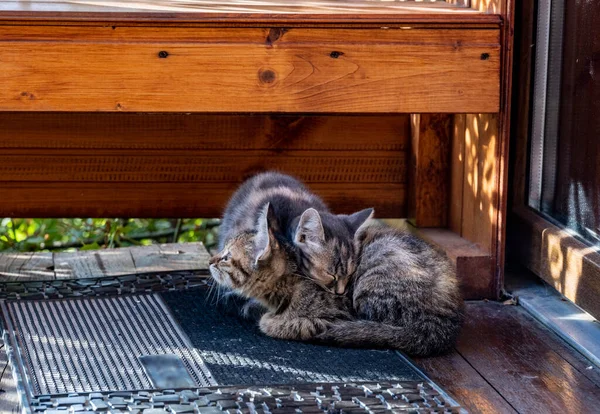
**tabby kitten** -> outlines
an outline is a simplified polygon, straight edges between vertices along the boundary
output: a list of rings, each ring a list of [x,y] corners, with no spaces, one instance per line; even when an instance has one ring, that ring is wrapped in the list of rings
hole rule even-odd
[[[354,310],[360,321],[351,323],[340,322],[322,334],[319,339],[352,346],[371,346],[376,343],[382,346],[391,346],[412,355],[421,356],[443,353],[452,348],[458,336],[463,318],[463,302],[460,294],[454,266],[445,255],[414,235],[385,226],[374,225],[362,228],[356,238],[357,248],[360,252],[361,260],[349,286]]]
[[[219,249],[223,249],[228,240],[243,232],[254,231],[261,211],[266,203],[270,203],[277,219],[273,229],[274,233],[296,246],[296,260],[299,272],[312,277],[324,286],[329,286],[339,278],[353,273],[356,267],[356,253],[353,241],[355,233],[371,214],[372,208],[349,215],[332,215],[323,201],[298,180],[290,176],[275,172],[266,172],[247,179],[231,198],[224,213],[219,236]]]
[[[268,311],[260,317],[259,326],[262,332],[271,337],[293,340],[310,340],[326,330],[338,320],[351,320],[350,298],[332,294],[310,279],[297,273],[294,248],[287,240],[273,230],[279,228],[274,208],[268,203],[259,214],[257,230],[241,232],[229,239],[220,252],[211,258],[209,267],[211,275],[216,282],[233,290],[244,297],[259,301]]]

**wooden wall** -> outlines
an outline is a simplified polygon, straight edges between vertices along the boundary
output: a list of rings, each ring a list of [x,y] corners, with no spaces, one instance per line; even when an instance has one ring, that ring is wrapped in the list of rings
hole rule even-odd
[[[374,205],[379,217],[406,217],[407,176],[410,142],[410,115],[347,116],[237,115],[86,113],[0,113],[0,216],[40,217],[103,216],[144,217],[218,217],[226,201],[241,181],[258,171],[276,169],[295,175],[304,180],[338,212],[350,212]]]

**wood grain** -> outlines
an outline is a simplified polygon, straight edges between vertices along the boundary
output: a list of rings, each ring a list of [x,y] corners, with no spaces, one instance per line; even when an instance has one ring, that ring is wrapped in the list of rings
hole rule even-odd
[[[53,254],[44,252],[13,252],[0,253],[0,282],[7,282],[19,280],[55,280],[55,273],[53,267]]]
[[[453,350],[450,354],[428,358],[416,358],[417,363],[429,376],[433,381],[439,385],[460,403],[463,408],[473,414],[517,413],[488,382],[457,352]]]
[[[111,250],[89,251],[63,252],[55,253],[54,258],[54,266],[57,279],[72,279],[95,278],[110,277],[135,273],[135,266],[131,255],[128,249],[109,249]]]
[[[457,114],[453,116],[453,125],[452,144],[450,162],[450,193],[448,211],[448,228],[457,234],[462,236],[462,221],[463,199],[464,184],[465,164],[465,148],[466,114]]]
[[[0,207],[0,216],[5,217],[41,217],[45,218],[84,217],[140,217],[144,218],[213,217],[220,217],[228,200],[241,182],[201,183],[158,183],[154,182],[124,183],[87,183],[57,182],[52,183],[2,182],[0,186],[0,192],[10,192],[11,198],[3,201]],[[351,213],[367,207],[374,207],[379,217],[406,217],[406,188],[405,184],[387,183],[366,184],[347,182],[349,183],[309,183],[311,189],[321,196],[334,211],[341,213]]]
[[[47,41],[21,27],[0,38],[3,56],[0,66],[0,110],[13,111],[242,112],[327,112],[350,113],[386,112],[496,112],[499,108],[499,80],[500,50],[498,30],[397,30],[291,29],[276,36],[263,29],[186,29],[186,36],[196,36],[195,43],[182,43],[175,40],[126,42],[116,33],[105,41],[87,40],[73,33],[62,33],[63,40]]]
[[[308,150],[331,151],[335,150],[358,151],[407,151],[410,146],[410,115],[322,115],[318,116],[300,115],[224,115],[145,113],[0,113],[0,149],[36,149],[137,150],[133,154],[140,150]],[[90,156],[90,150],[84,153]]]
[[[206,249],[202,243],[175,243],[173,244],[166,244],[135,247],[128,249],[134,262],[136,273],[161,272],[183,270],[208,270],[208,265],[209,255]]]
[[[452,116],[440,114],[422,114],[413,116],[412,142],[409,175],[409,208],[408,215],[412,224],[418,227],[447,227],[448,213],[450,174],[451,130]]]
[[[495,244],[494,240],[497,236],[495,232],[498,215],[498,174],[497,155],[499,135],[498,122],[498,115],[468,114],[466,118],[465,145],[465,166],[462,213],[462,236],[471,241],[478,244],[486,251],[492,252]]]
[[[403,183],[407,181],[405,152],[357,152],[337,151],[333,153],[321,151],[212,151],[208,152],[186,151],[169,151],[153,152],[137,151],[122,155],[122,151],[98,150],[93,152],[65,150],[51,152],[35,150],[21,151],[4,150],[0,158],[0,176],[4,182],[38,182],[42,181],[57,182],[151,182],[198,183],[237,182],[256,172],[272,169],[285,171],[310,183]]]
[[[573,353],[560,339],[537,323],[520,307],[489,303],[469,304],[465,325],[457,346],[458,352],[519,412],[557,413],[568,412],[595,412],[600,402],[599,387],[581,372],[585,364],[579,363],[573,365],[563,357],[564,353]]]

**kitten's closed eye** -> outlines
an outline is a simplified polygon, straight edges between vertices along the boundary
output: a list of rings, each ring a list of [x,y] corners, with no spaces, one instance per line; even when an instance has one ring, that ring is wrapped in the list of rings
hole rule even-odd
[[[209,261],[209,264],[217,264],[224,261],[228,261],[231,257],[231,253],[229,252],[228,252],[224,255],[216,255],[211,257]]]

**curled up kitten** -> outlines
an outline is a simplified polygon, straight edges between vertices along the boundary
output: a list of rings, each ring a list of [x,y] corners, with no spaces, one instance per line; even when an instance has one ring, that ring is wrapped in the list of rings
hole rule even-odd
[[[463,320],[463,303],[454,266],[446,256],[415,235],[385,226],[375,225],[362,228],[356,236],[356,248],[360,253],[360,261],[349,285],[348,295],[352,298],[354,312],[360,321],[350,323],[341,322],[322,334],[318,339],[350,346],[371,346],[375,344],[394,347],[412,355],[424,356],[447,352],[454,346]],[[345,287],[347,281],[338,281]]]

